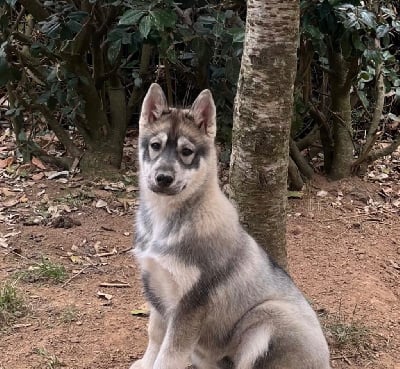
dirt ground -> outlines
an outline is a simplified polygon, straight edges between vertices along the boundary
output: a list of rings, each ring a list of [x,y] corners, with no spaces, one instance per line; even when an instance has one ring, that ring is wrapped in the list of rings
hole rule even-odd
[[[19,179],[4,172],[0,181],[1,192],[0,221],[0,283],[7,280],[14,281],[27,307],[26,314],[0,327],[0,369],[55,368],[63,367],[73,369],[127,369],[132,361],[142,356],[147,341],[146,332],[147,316],[131,314],[133,309],[146,310],[137,267],[129,250],[133,243],[133,222],[137,190],[134,183],[128,185],[76,180],[48,179],[52,176],[30,175]],[[287,235],[290,274],[320,315],[331,347],[332,368],[347,368],[400,369],[400,211],[397,201],[400,196],[400,186],[394,182],[389,186],[356,179],[332,183],[318,177],[305,191],[302,198],[289,199]],[[44,258],[65,266],[67,277],[60,284],[49,280],[25,280],[20,276],[33,270]]]

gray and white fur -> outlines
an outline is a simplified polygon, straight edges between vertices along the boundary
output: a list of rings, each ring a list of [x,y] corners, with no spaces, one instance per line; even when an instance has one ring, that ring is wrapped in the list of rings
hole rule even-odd
[[[199,369],[330,369],[328,347],[316,315],[306,300],[287,274],[276,265],[239,223],[237,211],[221,191],[218,184],[216,152],[214,142],[216,131],[216,113],[211,91],[203,90],[189,109],[169,108],[160,85],[152,84],[144,100],[139,125],[140,203],[136,221],[136,256],[141,268],[145,295],[151,306],[148,347],[142,359],[133,363],[130,369],[184,369],[190,364]]]

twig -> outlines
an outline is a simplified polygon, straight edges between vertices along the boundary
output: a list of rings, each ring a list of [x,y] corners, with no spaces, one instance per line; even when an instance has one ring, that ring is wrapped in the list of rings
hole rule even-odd
[[[75,274],[66,281],[61,287],[63,288],[68,284],[74,279],[81,274],[86,270],[94,265],[88,265],[86,266],[79,271],[79,272]]]
[[[326,219],[324,220],[320,220],[320,222],[328,222],[340,220],[345,219],[349,219],[359,217],[368,216],[371,214],[356,214],[358,215],[354,215],[343,217],[343,216],[336,218]]]
[[[131,287],[131,285],[127,283],[117,283],[103,282],[98,285],[101,287],[106,287],[123,288],[127,288]]]
[[[334,356],[329,359],[334,360],[345,360],[346,362],[346,358],[348,361],[348,358],[354,358],[360,356],[360,354],[354,354],[352,355],[342,355]]]

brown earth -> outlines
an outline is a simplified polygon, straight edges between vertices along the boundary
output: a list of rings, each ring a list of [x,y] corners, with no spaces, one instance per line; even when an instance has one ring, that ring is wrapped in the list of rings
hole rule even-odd
[[[54,368],[127,369],[131,362],[142,355],[146,345],[146,317],[131,314],[132,309],[144,309],[144,304],[138,271],[133,256],[127,251],[132,245],[135,188],[121,191],[87,181],[69,181],[63,184],[52,180],[29,180],[18,182],[3,177],[0,186],[10,190],[1,192],[0,231],[3,244],[0,248],[0,281],[11,280],[41,261],[42,256],[65,266],[68,278],[59,284],[48,281],[25,282],[21,279],[16,284],[28,307],[27,314],[0,327],[0,369]],[[356,179],[334,183],[318,178],[307,189],[303,198],[289,200],[287,232],[290,274],[320,315],[331,346],[333,368],[349,368],[400,369],[400,291],[399,286],[400,266],[400,210],[378,195],[383,186]],[[101,287],[101,282],[129,282],[127,288]],[[43,213],[63,216],[62,221],[44,222]],[[338,333],[333,333],[340,328],[346,329],[342,346],[338,346]],[[98,291],[112,295],[111,301],[98,297]],[[398,186],[391,186],[391,195],[400,194]],[[72,228],[54,228],[66,224]],[[14,196],[19,202],[13,205]],[[326,193],[317,194],[322,188]]]

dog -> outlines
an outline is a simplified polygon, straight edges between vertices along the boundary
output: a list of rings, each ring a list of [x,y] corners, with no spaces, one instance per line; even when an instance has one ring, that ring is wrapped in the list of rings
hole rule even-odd
[[[143,358],[133,363],[129,369],[185,369],[189,364],[198,369],[329,369],[329,350],[316,314],[286,272],[279,268],[249,234],[240,225],[237,211],[219,188],[217,172],[217,159],[214,141],[216,134],[216,110],[212,95],[209,90],[202,91],[189,109],[170,108],[159,84],[152,84],[144,98],[139,123],[139,162],[140,202],[136,217],[136,241],[135,254],[140,266],[145,295],[150,305],[149,342]]]

